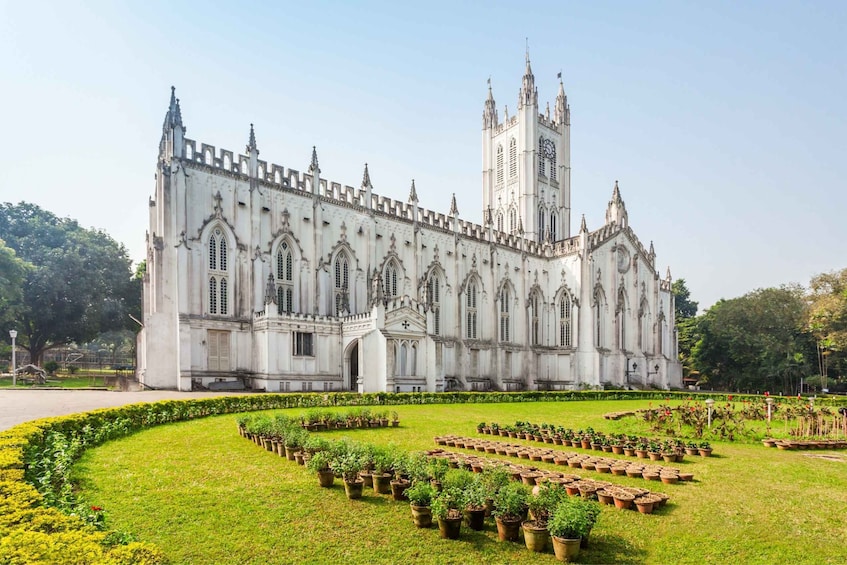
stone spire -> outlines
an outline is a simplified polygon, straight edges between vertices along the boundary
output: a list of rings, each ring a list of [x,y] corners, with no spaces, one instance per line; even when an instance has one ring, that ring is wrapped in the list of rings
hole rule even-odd
[[[454,217],[459,215],[459,213],[456,200],[455,193],[453,193],[451,201],[451,204],[448,216],[449,215]]]
[[[171,85],[171,93],[168,111],[167,111],[164,124],[163,129],[174,128],[178,126],[183,128],[183,134],[186,130],[182,121],[180,104],[178,99],[175,96],[175,87]]]
[[[624,201],[622,200],[617,180],[616,179],[612,197],[607,207],[606,216],[606,224],[616,223],[622,228],[627,227],[628,217]]]
[[[586,221],[584,213],[582,216],[580,229],[580,233],[587,232],[588,230]]]
[[[559,124],[563,123],[567,123],[568,119],[567,115],[568,111],[567,97],[565,93],[561,75],[561,71],[558,76],[560,84],[559,85],[559,90],[556,98],[554,114],[554,121]]]
[[[498,126],[498,119],[495,102],[491,85],[491,80],[489,77],[488,82],[488,97],[485,103],[483,118],[483,129],[489,129]]]
[[[254,125],[252,122],[250,125],[250,131],[249,136],[248,143],[246,147],[246,153],[250,153],[255,150],[258,155],[259,152],[257,148],[256,139],[254,129]]]
[[[668,265],[666,273],[666,281],[671,282],[671,280],[672,280],[670,267]]]
[[[526,68],[522,83],[519,100],[519,107],[523,107],[525,105],[537,105],[537,89],[535,85],[534,76],[531,68],[528,45],[527,44],[526,57]]]
[[[321,172],[319,168],[317,155],[315,146],[313,146],[311,161],[308,172],[313,174]]]
[[[412,179],[410,192],[409,197],[409,202],[412,202],[417,203],[418,201],[418,197],[416,191],[415,183],[414,179]]]
[[[651,262],[654,260],[656,255],[654,247],[653,241],[651,240],[648,253],[649,258]]]
[[[368,165],[369,164],[365,163],[362,184],[362,188],[371,188],[372,186],[371,181],[369,175]]]

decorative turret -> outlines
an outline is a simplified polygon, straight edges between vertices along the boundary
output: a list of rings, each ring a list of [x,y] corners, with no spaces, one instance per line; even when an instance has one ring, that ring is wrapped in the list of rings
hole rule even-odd
[[[582,216],[580,229],[580,233],[586,233],[588,232],[587,225],[584,213]]]
[[[567,97],[565,93],[561,75],[561,71],[558,75],[559,81],[559,90],[556,99],[554,117],[554,121],[558,124],[565,123],[569,123],[569,108],[567,102]]]
[[[175,87],[172,86],[168,110],[164,120],[162,137],[160,143],[160,154],[177,157],[184,157],[184,136],[187,130],[182,122],[181,111],[179,100],[175,96]]]
[[[314,174],[318,174],[321,172],[319,168],[318,159],[315,146],[314,145],[311,158],[311,162],[309,167],[308,172]]]
[[[534,76],[531,67],[528,49],[527,47],[526,58],[526,70],[523,79],[519,99],[519,108],[521,108],[525,105],[533,105],[537,106],[537,89],[535,85]]]
[[[258,159],[259,151],[257,148],[256,139],[254,130],[254,126],[251,122],[250,126],[250,130],[246,152],[249,157],[249,169],[248,173],[251,179],[256,179],[258,175]],[[251,191],[256,187],[256,183],[251,181]]]
[[[612,197],[607,207],[606,216],[606,224],[616,224],[623,228],[627,227],[628,217],[624,202],[621,197],[617,179],[616,179]]]
[[[496,104],[494,100],[491,84],[491,80],[489,77],[488,82],[488,97],[485,104],[483,115],[483,129],[489,129],[498,126],[498,118],[496,108]]]
[[[410,192],[409,197],[409,202],[416,203],[418,202],[418,197],[416,191],[415,183],[414,179],[412,179]]]
[[[655,260],[656,255],[653,243],[653,241],[651,240],[648,253],[648,257],[651,263]]]
[[[361,187],[365,192],[365,208],[371,209],[372,205],[372,186],[369,174],[368,164],[365,163],[362,183]]]
[[[458,217],[459,213],[456,200],[455,193],[453,193],[451,201],[451,204],[450,209],[448,215],[455,217]]]
[[[308,171],[312,176],[312,193],[317,196],[320,192],[320,169],[318,163],[318,159],[315,145],[313,148],[310,165]],[[316,196],[312,197],[316,199]]]
[[[672,281],[671,271],[669,265],[667,268],[665,280],[669,283]]]

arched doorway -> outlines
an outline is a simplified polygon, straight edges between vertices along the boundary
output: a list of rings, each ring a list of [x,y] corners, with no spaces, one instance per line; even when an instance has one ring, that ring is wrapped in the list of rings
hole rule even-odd
[[[353,391],[358,391],[359,365],[359,345],[357,339],[349,350],[349,356],[348,360],[349,364],[349,373],[348,390]]]

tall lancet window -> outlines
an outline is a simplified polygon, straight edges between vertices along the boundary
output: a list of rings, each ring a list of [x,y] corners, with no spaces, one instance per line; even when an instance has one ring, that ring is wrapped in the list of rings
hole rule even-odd
[[[539,207],[538,212],[538,233],[537,237],[538,241],[543,241],[545,233],[545,213],[543,208]]]
[[[502,144],[497,146],[496,157],[496,182],[498,185],[502,185],[504,181],[504,153]]]
[[[504,285],[500,294],[500,342],[510,342],[510,303],[509,305],[510,294],[507,286]]]
[[[497,230],[503,233],[504,229],[504,216],[502,212],[498,212],[497,217]]]
[[[386,298],[392,298],[398,296],[397,289],[397,269],[396,264],[391,260],[386,266],[384,272],[384,281],[383,290]]]
[[[537,155],[538,159],[538,174],[543,177],[546,176],[546,164],[547,162],[544,155],[545,151],[545,146],[543,137],[540,137],[539,139]]]
[[[349,312],[349,264],[348,259],[345,253],[341,252],[336,257],[334,267],[334,306],[335,310],[334,315],[339,316],[344,315]]]
[[[571,298],[566,292],[561,298],[559,302],[559,347],[572,347],[572,328],[571,323],[572,313]]]
[[[517,146],[515,137],[510,139],[509,158],[509,170],[510,178],[513,178],[517,176]]]
[[[432,274],[428,282],[428,294],[429,306],[432,313],[433,325],[433,335],[439,336],[441,335],[440,296],[440,279],[436,274]]]
[[[209,253],[208,260],[208,313],[215,315],[228,315],[229,309],[228,299],[229,295],[229,277],[227,257],[227,241],[221,229],[215,228],[209,239],[208,246]]]
[[[627,350],[626,319],[626,308],[625,297],[622,291],[618,293],[618,301],[616,310],[618,337],[618,348],[622,350]]]
[[[277,307],[279,313],[289,313],[294,312],[293,301],[294,290],[293,277],[293,261],[292,252],[288,242],[283,240],[278,250],[276,260]]]
[[[470,282],[466,291],[466,339],[477,339],[477,324],[478,320],[477,299],[477,288],[475,282]]]
[[[541,345],[540,312],[541,300],[537,291],[530,296],[530,310],[529,314],[530,322],[530,335],[531,345]]]
[[[557,159],[555,149],[549,153],[550,169],[550,180],[557,180]]]
[[[554,210],[550,215],[550,228],[549,226],[550,233],[550,237],[551,241],[557,241],[558,237],[557,230],[557,218]]]
[[[509,212],[509,225],[510,233],[515,234],[517,233],[517,215],[516,211],[514,207],[512,207]]]

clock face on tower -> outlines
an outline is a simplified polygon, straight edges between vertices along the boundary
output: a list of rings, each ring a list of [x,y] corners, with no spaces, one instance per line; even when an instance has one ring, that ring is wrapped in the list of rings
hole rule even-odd
[[[544,139],[542,142],[541,152],[545,159],[552,159],[555,155],[555,145],[553,141],[549,139]]]

